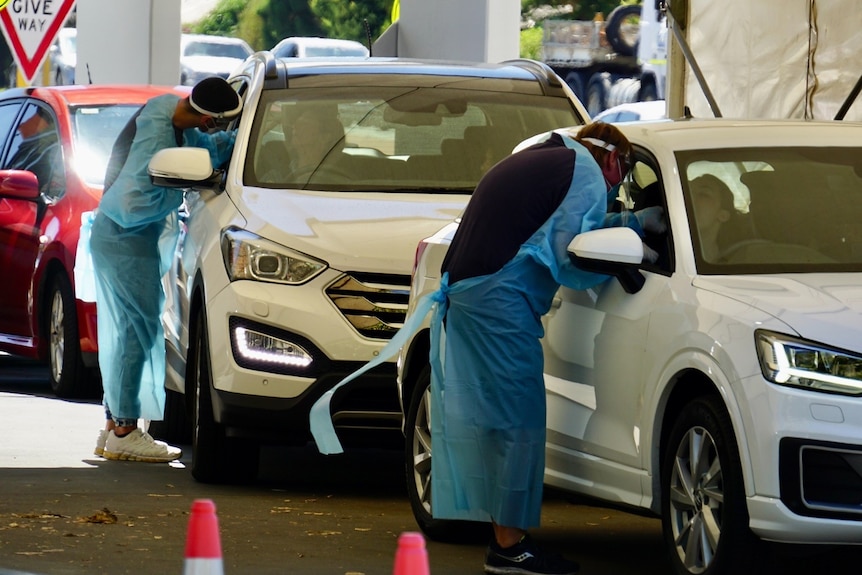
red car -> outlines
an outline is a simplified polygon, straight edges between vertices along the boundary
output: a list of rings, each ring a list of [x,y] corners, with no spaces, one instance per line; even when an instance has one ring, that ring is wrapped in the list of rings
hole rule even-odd
[[[52,389],[58,396],[69,397],[95,393],[99,387],[95,304],[75,299],[74,265],[82,213],[95,209],[99,202],[106,167],[114,141],[130,117],[150,98],[171,91],[185,96],[189,89],[149,86],[110,86],[78,85],[12,89],[0,93],[0,266],[4,276],[0,284],[0,351],[45,361],[49,364]],[[10,170],[26,170],[29,174]]]

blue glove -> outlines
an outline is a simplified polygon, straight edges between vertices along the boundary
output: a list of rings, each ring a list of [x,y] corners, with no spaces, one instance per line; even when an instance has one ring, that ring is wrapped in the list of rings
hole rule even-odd
[[[659,206],[653,206],[634,212],[635,218],[643,231],[653,233],[664,233],[668,230],[664,215],[664,209]]]

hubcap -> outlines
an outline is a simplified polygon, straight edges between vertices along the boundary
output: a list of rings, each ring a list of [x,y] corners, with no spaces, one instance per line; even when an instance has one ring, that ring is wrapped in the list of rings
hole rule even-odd
[[[714,558],[721,534],[722,518],[724,499],[722,471],[714,439],[706,430],[699,426],[689,430],[678,446],[670,482],[670,517],[677,553],[689,572],[695,574],[705,572]]]

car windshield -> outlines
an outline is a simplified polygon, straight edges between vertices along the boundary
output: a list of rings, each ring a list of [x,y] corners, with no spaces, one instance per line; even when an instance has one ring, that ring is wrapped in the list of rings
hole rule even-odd
[[[476,82],[469,78],[470,89],[420,87],[398,80],[398,85],[390,78],[384,78],[377,86],[367,86],[274,90],[264,92],[258,107],[245,166],[244,178],[245,184],[271,188],[313,189],[317,190],[444,191],[472,192],[482,174],[492,165],[511,152],[514,146],[526,137],[557,127],[582,123],[567,98],[542,96],[534,85],[517,90],[495,92],[476,89]],[[465,81],[442,77],[438,84],[452,84]],[[333,78],[332,84],[343,83],[343,78]]]
[[[241,44],[208,42],[193,41],[187,44],[184,50],[184,56],[194,56],[217,57],[230,58],[243,60],[251,54]]]
[[[677,156],[683,187],[697,266],[700,273],[717,274],[843,271],[862,271],[862,152],[862,147],[772,147],[680,152]]]
[[[82,106],[72,109],[73,143],[75,154],[75,169],[82,179],[90,185],[101,186],[104,182],[105,173],[114,142],[122,129],[140,107],[139,104],[123,105]]]

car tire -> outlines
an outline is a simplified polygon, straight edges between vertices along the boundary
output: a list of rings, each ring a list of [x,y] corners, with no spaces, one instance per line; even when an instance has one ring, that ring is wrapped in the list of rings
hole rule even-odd
[[[675,573],[682,575],[725,575],[754,572],[758,541],[749,528],[744,486],[736,441],[729,415],[720,400],[714,397],[703,397],[692,401],[684,407],[672,428],[662,461],[661,485],[662,503],[661,515],[664,541]]]
[[[621,5],[612,10],[608,16],[605,28],[605,34],[608,42],[615,52],[623,56],[633,57],[637,55],[639,39],[639,32],[634,35],[627,34],[628,30],[625,28],[625,24],[628,19],[636,20],[640,18],[641,9],[640,5]]]
[[[587,87],[586,98],[585,104],[590,115],[592,117],[607,109],[607,97],[611,87],[610,75],[606,72],[595,74],[591,77]]]
[[[486,542],[492,534],[489,523],[467,521],[434,519],[431,510],[431,482],[432,460],[430,416],[430,390],[431,372],[430,365],[425,365],[419,375],[410,400],[405,425],[405,465],[408,496],[414,517],[422,532],[432,540],[451,543]]]
[[[76,302],[70,281],[63,273],[56,273],[50,280],[43,315],[45,321],[44,332],[47,338],[49,377],[52,390],[58,397],[65,398],[82,397],[95,392],[91,379],[98,380],[85,366],[81,353],[77,317]]]
[[[585,98],[583,81],[580,74],[576,71],[569,71],[565,78],[565,81],[578,99],[584,102]]]
[[[222,425],[215,421],[212,397],[213,392],[211,375],[207,325],[204,311],[200,311],[196,318],[194,334],[194,346],[189,351],[192,369],[194,395],[192,435],[192,475],[198,481],[204,483],[229,483],[234,484],[249,483],[257,477],[259,464],[260,446],[256,441],[237,438],[228,438]]]

